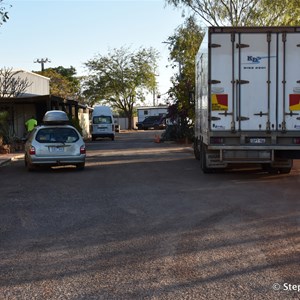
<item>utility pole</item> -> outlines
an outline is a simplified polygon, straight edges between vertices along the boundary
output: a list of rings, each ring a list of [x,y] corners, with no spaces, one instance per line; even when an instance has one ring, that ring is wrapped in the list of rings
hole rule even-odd
[[[156,87],[154,87],[153,90],[153,106],[157,105],[156,104]],[[154,74],[157,78],[159,75],[155,73]],[[156,78],[155,81],[156,83]]]
[[[36,63],[40,63],[41,65],[41,71],[44,71],[45,67],[44,69],[44,64],[48,62],[51,63],[51,61],[47,58],[40,58],[42,59],[37,59],[33,62]]]

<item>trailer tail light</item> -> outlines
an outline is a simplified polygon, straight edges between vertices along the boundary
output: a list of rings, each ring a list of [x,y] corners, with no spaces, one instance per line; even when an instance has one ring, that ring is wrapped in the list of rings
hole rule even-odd
[[[83,144],[80,148],[80,154],[86,154],[86,149],[84,145]]]
[[[213,144],[223,144],[224,143],[224,139],[221,137],[211,137],[210,141],[212,145]]]
[[[36,150],[34,146],[31,146],[29,150],[29,154],[31,155],[35,155],[36,154]]]
[[[300,138],[298,137],[299,138],[294,138],[293,141],[294,144],[300,144]]]

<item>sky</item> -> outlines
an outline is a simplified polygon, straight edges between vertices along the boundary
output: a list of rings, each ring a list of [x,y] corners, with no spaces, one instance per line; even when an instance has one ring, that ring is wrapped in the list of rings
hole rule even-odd
[[[13,5],[9,10],[9,21],[0,27],[0,67],[11,67],[15,69],[23,69],[27,71],[39,71],[42,65],[33,62],[38,59],[47,58],[52,62],[45,64],[45,68],[62,66],[66,68],[73,66],[77,71],[77,75],[86,75],[87,73],[84,63],[98,55],[107,55],[113,48],[129,47],[133,52],[142,47],[154,47],[160,54],[158,75],[157,77],[159,93],[164,95],[171,85],[170,78],[174,72],[169,66],[167,69],[169,53],[167,44],[163,43],[175,32],[176,28],[184,23],[181,10],[165,5],[165,0],[30,0],[4,0],[7,5]],[[146,105],[151,105],[150,100],[149,95]]]

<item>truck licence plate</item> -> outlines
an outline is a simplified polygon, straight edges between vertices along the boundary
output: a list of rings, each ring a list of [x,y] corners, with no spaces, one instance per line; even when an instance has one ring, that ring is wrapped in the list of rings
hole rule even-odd
[[[265,138],[250,138],[250,143],[255,144],[264,144],[266,142]]]

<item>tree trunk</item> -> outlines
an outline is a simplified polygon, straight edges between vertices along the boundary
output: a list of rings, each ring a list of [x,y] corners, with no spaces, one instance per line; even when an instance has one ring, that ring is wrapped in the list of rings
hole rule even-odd
[[[131,114],[127,116],[128,120],[128,130],[131,130],[133,128],[132,124],[133,126],[132,121],[132,115]]]
[[[130,130],[133,129],[133,119],[132,114],[133,116],[132,112],[128,112],[127,111],[126,116],[128,120],[128,128],[126,129]]]

